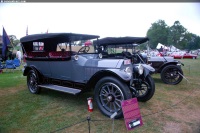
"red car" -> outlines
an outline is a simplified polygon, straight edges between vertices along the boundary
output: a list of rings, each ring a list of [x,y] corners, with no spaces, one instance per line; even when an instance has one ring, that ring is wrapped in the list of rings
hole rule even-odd
[[[174,57],[174,59],[182,59],[186,58],[191,59],[197,59],[197,55],[192,54],[188,53],[180,54],[182,53],[173,53],[169,56]]]
[[[184,53],[183,56],[183,58],[196,59],[197,59],[197,55],[192,54],[188,53]]]
[[[169,56],[174,57],[174,59],[182,59],[183,58],[183,54],[179,53],[173,53]]]

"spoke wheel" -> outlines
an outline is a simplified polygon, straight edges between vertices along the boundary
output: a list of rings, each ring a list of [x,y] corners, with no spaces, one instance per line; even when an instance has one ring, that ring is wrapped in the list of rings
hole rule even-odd
[[[121,101],[124,100],[124,97],[122,92],[119,87],[112,83],[107,83],[103,84],[102,88],[101,86],[99,98],[104,108],[108,111],[113,112],[111,113],[118,112],[121,108]]]
[[[138,97],[142,97],[146,95],[148,91],[149,85],[146,81],[142,81],[141,84],[141,86],[140,84],[137,90],[138,94]]]
[[[183,78],[181,75],[183,75],[183,74],[182,70],[178,67],[174,65],[168,65],[170,66],[166,66],[161,72],[161,79],[162,79],[164,83],[169,84],[175,85],[181,82]]]
[[[155,84],[153,78],[149,75],[147,75],[145,79],[142,80],[141,84],[139,84],[135,85],[135,86],[137,93],[137,97],[138,101],[145,102],[149,100],[153,97],[155,90]]]
[[[38,79],[36,73],[32,70],[31,70],[28,75],[27,78],[27,83],[29,91],[34,94],[38,94],[40,91],[39,87],[38,86]]]
[[[97,83],[95,87],[94,96],[95,94],[95,100],[97,104],[98,107],[103,114],[110,117],[114,112],[117,112],[117,114],[115,118],[119,118],[123,116],[123,114],[121,106],[121,101],[132,98],[131,97],[131,93],[130,90],[126,84],[125,84],[121,81],[115,78],[111,77],[105,77],[101,79],[100,79]]]

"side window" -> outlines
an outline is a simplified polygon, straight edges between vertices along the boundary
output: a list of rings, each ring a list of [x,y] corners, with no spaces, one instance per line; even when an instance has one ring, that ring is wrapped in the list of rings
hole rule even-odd
[[[44,51],[44,43],[42,42],[33,42],[33,51]]]
[[[61,43],[57,44],[56,52],[57,51],[70,51],[69,48],[69,43]]]

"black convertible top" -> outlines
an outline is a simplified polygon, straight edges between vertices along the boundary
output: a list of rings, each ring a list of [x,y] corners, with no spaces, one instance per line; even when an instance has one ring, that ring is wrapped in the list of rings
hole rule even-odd
[[[33,42],[43,42],[44,44],[44,51],[55,51],[57,47],[57,44],[62,43],[67,43],[72,41],[76,41],[85,40],[96,39],[100,37],[96,35],[79,34],[71,33],[46,33],[44,34],[39,34],[29,35],[21,38],[20,41],[23,48],[23,51],[33,51]]]
[[[48,33],[46,34],[39,34],[29,35],[21,38],[20,41],[23,44],[24,43],[36,41],[46,42],[57,43],[68,42],[73,41],[86,40],[98,38],[100,37],[96,35],[78,34],[74,33]]]
[[[99,45],[99,46],[114,45],[130,44],[137,43],[137,44],[141,44],[149,40],[149,38],[145,37],[107,37],[105,38],[99,39],[98,41],[94,41],[93,43]]]

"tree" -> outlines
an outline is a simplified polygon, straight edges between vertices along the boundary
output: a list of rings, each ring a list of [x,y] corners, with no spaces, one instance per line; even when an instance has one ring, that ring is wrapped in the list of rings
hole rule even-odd
[[[147,35],[150,39],[150,47],[152,48],[156,48],[157,44],[159,43],[163,44],[168,45],[168,40],[169,28],[165,22],[164,20],[158,20],[157,22],[153,23],[147,32]]]
[[[190,41],[191,37],[190,39],[190,35],[187,31],[187,29],[182,26],[179,21],[175,21],[173,26],[170,27],[170,31],[168,41],[169,42],[176,47],[180,49],[184,49],[186,46],[188,41]]]
[[[200,49],[200,37],[194,34],[190,33],[191,39],[188,43],[186,48],[189,50]]]
[[[21,42],[15,37],[17,36],[14,35],[9,35],[9,38],[11,42],[11,46],[15,46],[14,47]]]

